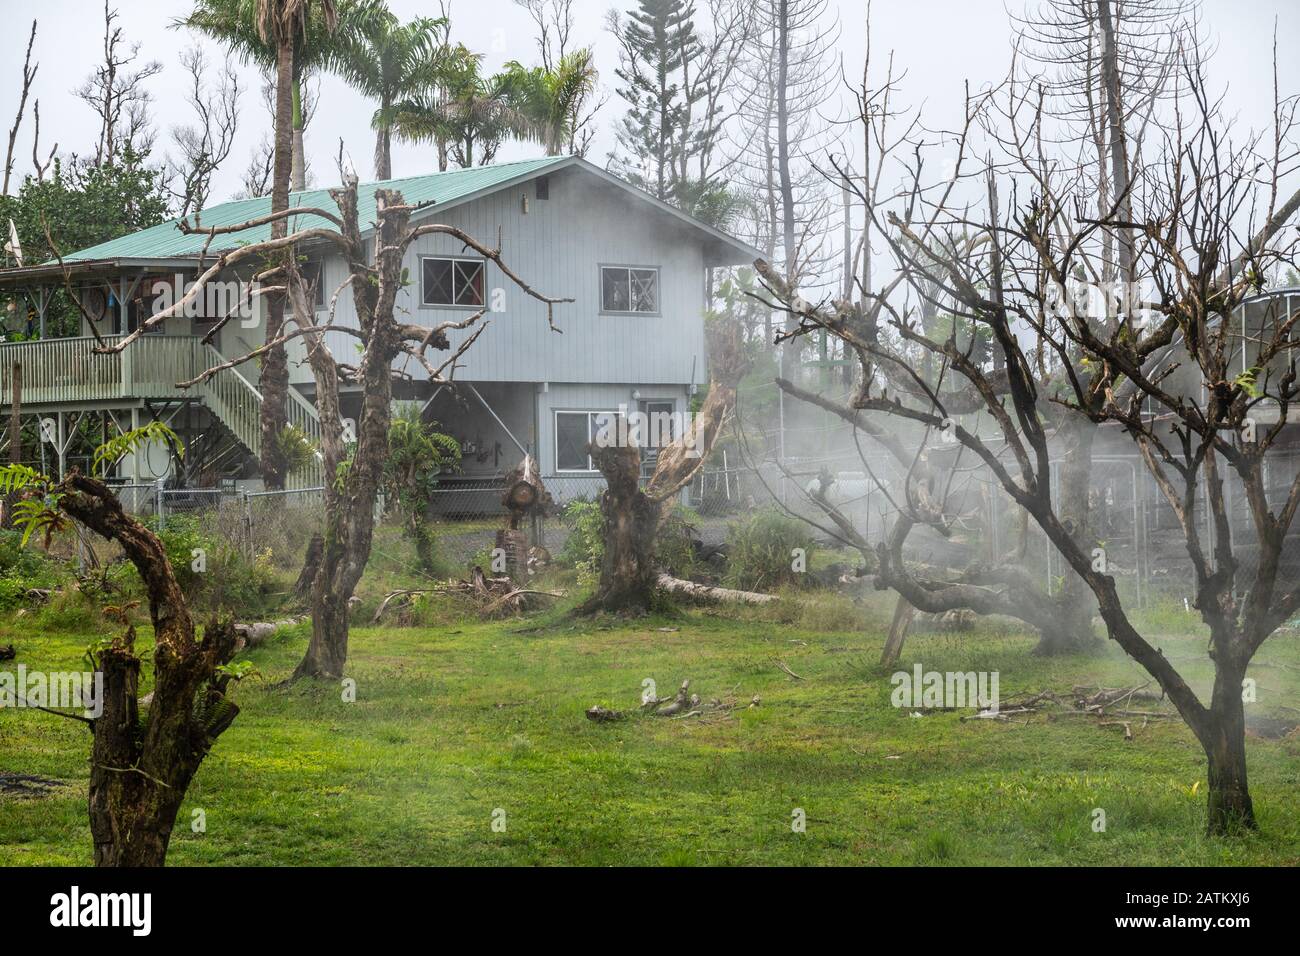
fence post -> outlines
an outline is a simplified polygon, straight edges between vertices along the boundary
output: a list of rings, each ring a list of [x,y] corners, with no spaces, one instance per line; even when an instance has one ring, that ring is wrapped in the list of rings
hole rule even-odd
[[[243,505],[243,536],[248,560],[251,561],[255,558],[252,537],[251,494],[246,490],[242,491]]]
[[[155,495],[156,513],[159,532],[165,528],[165,522],[166,518],[164,497],[165,485],[165,478],[158,478],[155,484]]]

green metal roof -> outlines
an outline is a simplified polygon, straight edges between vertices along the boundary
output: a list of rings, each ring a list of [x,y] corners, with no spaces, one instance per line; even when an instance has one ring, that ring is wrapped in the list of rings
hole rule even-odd
[[[398,189],[409,204],[418,205],[431,203],[444,206],[477,194],[494,190],[516,180],[527,179],[550,167],[572,162],[572,157],[547,157],[364,184],[358,190],[359,218],[364,231],[376,218],[374,193],[377,186]],[[207,236],[183,233],[175,226],[179,220],[173,220],[64,256],[65,262],[111,259],[160,259],[194,257],[202,252]],[[203,210],[197,224],[205,228],[235,225],[270,213],[270,197],[228,202]],[[270,239],[270,224],[218,238],[209,248],[209,253]],[[333,211],[337,209],[326,188],[291,193],[290,204]],[[333,225],[318,216],[304,216],[290,221],[291,230]]]

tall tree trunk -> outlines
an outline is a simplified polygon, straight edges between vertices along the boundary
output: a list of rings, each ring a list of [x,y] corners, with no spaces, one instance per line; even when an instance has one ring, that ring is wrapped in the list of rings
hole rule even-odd
[[[391,131],[386,128],[376,132],[376,143],[374,159],[375,178],[380,181],[385,181],[392,178],[391,154]]]
[[[1257,826],[1247,784],[1244,707],[1242,696],[1245,666],[1230,660],[1216,660],[1216,672],[1210,711],[1207,717],[1207,726],[1200,736],[1208,759],[1208,809],[1207,832],[1211,835],[1227,835]]]
[[[305,172],[304,131],[304,119],[301,83],[300,79],[294,79],[292,87],[292,138],[291,187],[292,191],[300,192],[306,189]]]
[[[798,245],[796,237],[795,206],[791,161],[788,91],[787,86],[791,53],[791,37],[789,0],[777,0],[776,51],[777,58],[776,105],[777,146],[776,160],[781,208],[784,276],[787,283],[793,288],[799,285]],[[790,338],[783,345],[781,357],[782,377],[799,379],[797,364],[800,348],[800,339]],[[788,333],[795,328],[795,317],[787,315],[785,319],[785,329]]]
[[[349,604],[370,557],[375,521],[375,504],[387,454],[392,402],[392,363],[401,348],[400,334],[390,318],[397,290],[401,287],[403,237],[410,219],[399,192],[384,189],[376,192],[378,215],[376,266],[378,282],[366,283],[359,293],[366,298],[364,308],[358,299],[361,326],[370,335],[358,373],[362,389],[362,405],[357,428],[357,447],[341,487],[326,482],[324,545],[312,590],[313,633],[308,649],[293,678],[341,679],[346,662],[349,637]],[[316,382],[325,475],[335,475],[345,455],[339,394],[338,369],[320,332],[307,338],[308,356]],[[344,235],[351,239],[350,268],[361,275],[368,270],[360,234],[355,193],[333,192],[342,214]],[[310,309],[297,274],[291,286],[296,308],[305,313]]]
[[[1097,6],[1102,46],[1102,77],[1105,96],[1106,122],[1109,128],[1109,146],[1111,162],[1111,177],[1118,206],[1118,217],[1124,221],[1132,221],[1127,147],[1122,108],[1122,75],[1119,63],[1118,32],[1112,9],[1112,0],[1098,0]],[[1119,280],[1123,285],[1126,301],[1129,294],[1128,285],[1133,282],[1134,251],[1131,230],[1121,228],[1119,232]]]
[[[1076,543],[1087,553],[1093,551],[1095,540],[1091,533],[1089,493],[1091,489],[1092,457],[1095,429],[1091,422],[1078,413],[1067,412],[1057,432],[1063,446],[1063,458],[1059,473],[1059,510]],[[1034,652],[1040,655],[1070,654],[1096,649],[1101,643],[1092,626],[1096,602],[1091,588],[1071,567],[1065,567],[1060,601],[1061,613],[1058,624],[1040,631],[1040,638]]]
[[[260,452],[262,477],[267,490],[280,490],[286,485],[285,463],[278,440],[287,420],[288,365],[286,351],[282,344],[269,349],[263,359],[259,381],[262,398],[260,413]],[[291,39],[279,43],[277,58],[275,153],[271,209],[275,213],[288,208],[294,149],[293,129],[296,94],[294,75],[294,52]],[[285,295],[275,291],[267,296],[266,342],[280,338],[284,326]],[[288,234],[287,220],[281,219],[272,223],[272,238],[282,238]],[[291,254],[283,258],[287,263]]]

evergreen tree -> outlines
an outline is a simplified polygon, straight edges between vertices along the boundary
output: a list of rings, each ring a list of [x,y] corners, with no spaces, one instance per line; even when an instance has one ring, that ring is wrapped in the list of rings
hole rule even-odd
[[[614,72],[622,83],[617,94],[628,103],[628,111],[616,130],[619,152],[611,157],[611,169],[663,201],[678,202],[684,182],[686,165],[692,148],[691,110],[701,94],[689,92],[685,71],[694,67],[702,49],[695,29],[693,0],[638,0],[638,6],[625,20],[612,16],[610,26],[621,46],[620,67]]]

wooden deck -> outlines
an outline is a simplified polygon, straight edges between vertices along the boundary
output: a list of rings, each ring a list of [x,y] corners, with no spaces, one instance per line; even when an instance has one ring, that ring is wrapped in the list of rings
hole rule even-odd
[[[226,369],[188,390],[177,385],[226,360],[222,354],[196,336],[144,335],[120,353],[100,353],[101,343],[92,337],[48,339],[0,344],[0,407],[11,405],[14,364],[20,363],[22,379],[21,400],[24,413],[75,411],[97,407],[128,407],[145,402],[188,398],[201,401],[254,456],[260,451],[260,392],[236,369]],[[320,442],[319,417],[313,405],[290,387],[287,423],[302,430],[310,441]],[[120,341],[120,336],[104,337],[104,344]]]

